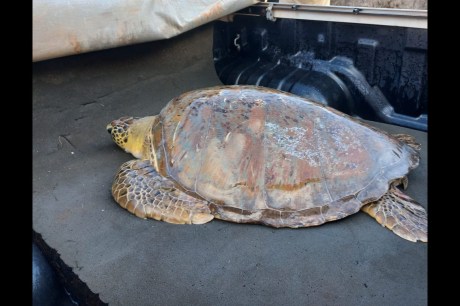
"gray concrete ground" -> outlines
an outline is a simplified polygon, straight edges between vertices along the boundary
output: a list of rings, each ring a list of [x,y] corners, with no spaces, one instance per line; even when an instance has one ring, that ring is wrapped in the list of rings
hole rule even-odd
[[[33,67],[33,227],[89,287],[94,293],[99,293],[102,300],[112,305],[382,305],[427,305],[427,244],[409,242],[400,238],[363,213],[318,227],[302,229],[275,229],[263,226],[230,223],[216,220],[202,226],[176,225],[137,218],[119,207],[112,199],[110,189],[114,173],[121,164],[133,157],[118,149],[105,130],[106,124],[113,119],[125,115],[143,116],[157,113],[173,97],[188,90],[219,84],[212,62],[212,27],[205,26],[170,40],[37,63]],[[427,207],[426,178],[426,134],[393,126],[374,124],[391,132],[406,132],[416,136],[423,146],[421,166],[410,174],[408,194]]]

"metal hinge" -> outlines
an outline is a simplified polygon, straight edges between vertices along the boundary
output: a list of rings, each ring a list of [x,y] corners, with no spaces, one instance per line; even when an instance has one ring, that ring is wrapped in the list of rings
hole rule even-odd
[[[266,16],[267,20],[272,21],[272,22],[276,21],[276,19],[273,15],[273,3],[270,3],[266,9]]]

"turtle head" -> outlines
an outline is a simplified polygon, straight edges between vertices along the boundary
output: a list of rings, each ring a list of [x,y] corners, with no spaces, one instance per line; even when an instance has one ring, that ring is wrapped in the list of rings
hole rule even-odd
[[[122,117],[109,123],[106,128],[109,133],[116,144],[127,152],[132,154],[137,158],[142,158],[144,147],[144,143],[145,137],[150,130],[157,116],[151,116],[142,118],[136,117]]]

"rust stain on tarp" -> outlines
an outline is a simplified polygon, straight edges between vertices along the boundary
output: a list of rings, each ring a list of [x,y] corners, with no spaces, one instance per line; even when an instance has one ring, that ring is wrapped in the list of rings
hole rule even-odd
[[[210,6],[209,9],[200,14],[199,20],[201,24],[205,23],[220,17],[222,14],[222,13],[224,10],[221,3],[219,2],[217,2]]]
[[[82,52],[82,48],[81,45],[76,36],[72,35],[69,38],[69,42],[72,47],[73,50],[75,54],[78,54]]]

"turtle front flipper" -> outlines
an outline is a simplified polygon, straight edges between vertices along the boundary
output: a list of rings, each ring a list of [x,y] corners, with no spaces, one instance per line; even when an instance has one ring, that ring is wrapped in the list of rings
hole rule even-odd
[[[206,201],[193,197],[178,189],[172,181],[158,174],[148,161],[144,160],[132,160],[123,164],[116,175],[112,187],[112,194],[116,202],[122,207],[141,218],[150,218],[176,224],[202,224],[211,221],[214,217],[211,212]]]
[[[427,242],[428,238],[427,219],[427,214],[424,208],[414,200],[400,191],[396,187],[392,186],[386,194],[377,201],[363,206],[361,210],[367,213],[374,218],[381,224],[394,232],[394,233],[403,238],[414,242],[418,241]]]

